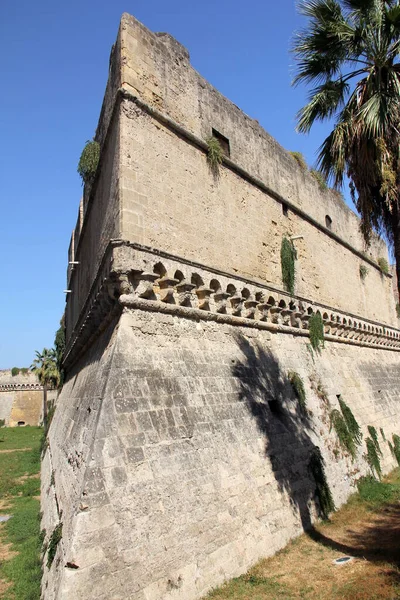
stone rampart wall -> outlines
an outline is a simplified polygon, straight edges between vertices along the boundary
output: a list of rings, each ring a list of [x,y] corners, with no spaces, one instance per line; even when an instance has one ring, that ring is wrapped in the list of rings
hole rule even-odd
[[[64,599],[198,600],[211,587],[244,571],[261,557],[275,552],[312,522],[316,514],[316,487],[308,466],[313,449],[321,447],[334,500],[338,507],[354,489],[354,481],[367,470],[361,446],[355,463],[344,455],[330,426],[329,415],[341,396],[351,408],[365,435],[367,424],[383,430],[387,440],[400,431],[398,400],[400,392],[399,354],[394,348],[360,347],[355,343],[327,341],[321,354],[310,355],[307,338],[282,325],[279,330],[259,329],[252,319],[227,322],[198,318],[199,309],[186,307],[186,315],[130,307],[127,294],[119,300],[127,305],[116,328],[111,326],[81,360],[64,387],[50,433],[49,448],[43,467],[43,506],[46,517],[43,524],[49,535],[60,518],[63,523],[63,535],[52,570],[45,570],[46,600]],[[307,389],[307,414],[301,412],[288,379],[288,371],[298,371]],[[395,466],[387,444],[379,432],[384,472]],[[327,401],[318,397],[321,386],[326,389]],[[164,302],[168,309],[177,307]]]

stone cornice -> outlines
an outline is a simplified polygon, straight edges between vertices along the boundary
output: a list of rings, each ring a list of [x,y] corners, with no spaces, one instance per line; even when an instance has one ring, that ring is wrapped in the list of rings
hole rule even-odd
[[[204,320],[269,330],[275,332],[304,336],[308,336],[308,323],[312,314],[319,312],[323,318],[326,341],[400,351],[400,333],[398,329],[329,307],[305,298],[294,296],[265,284],[220,271],[153,249],[120,240],[112,240],[109,245],[78,322],[67,343],[64,361],[65,368],[69,368],[101,332],[125,308],[161,312],[198,320]]]

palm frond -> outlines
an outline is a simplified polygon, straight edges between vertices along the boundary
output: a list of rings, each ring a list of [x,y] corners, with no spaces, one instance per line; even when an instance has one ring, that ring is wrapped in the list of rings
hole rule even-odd
[[[297,117],[298,124],[297,129],[301,132],[308,132],[316,120],[323,120],[332,117],[344,102],[345,97],[349,89],[349,85],[341,80],[329,81],[314,89],[311,94],[310,102],[298,112]]]

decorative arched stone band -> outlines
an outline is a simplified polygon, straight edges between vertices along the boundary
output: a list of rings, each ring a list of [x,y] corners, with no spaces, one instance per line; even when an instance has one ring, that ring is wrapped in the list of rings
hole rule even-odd
[[[191,318],[202,319],[301,335],[308,335],[309,321],[313,313],[320,313],[324,324],[325,339],[338,342],[400,351],[400,330],[328,307],[304,298],[297,297],[263,284],[221,272],[154,250],[118,240],[111,243],[74,329],[67,342],[64,366],[71,365],[124,306],[128,308],[165,312]]]

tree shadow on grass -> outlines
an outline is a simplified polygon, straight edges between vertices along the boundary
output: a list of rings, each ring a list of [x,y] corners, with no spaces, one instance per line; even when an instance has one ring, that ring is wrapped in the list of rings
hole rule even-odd
[[[354,544],[348,545],[336,541],[323,534],[313,526],[312,515],[314,506],[319,517],[327,518],[329,511],[324,508],[323,490],[312,466],[315,457],[319,457],[321,469],[324,475],[324,463],[320,450],[312,440],[313,424],[309,413],[302,410],[286,373],[283,372],[275,356],[256,342],[250,342],[242,334],[236,334],[236,341],[243,355],[243,360],[237,361],[232,368],[233,376],[239,380],[239,395],[256,421],[259,430],[265,438],[265,454],[269,460],[280,491],[287,494],[293,507],[298,511],[303,529],[313,540],[338,552],[379,562],[383,560],[382,552],[377,550],[382,532],[390,523],[383,523],[353,536]],[[399,565],[399,550],[394,548],[384,559]]]

